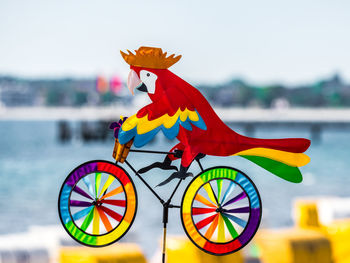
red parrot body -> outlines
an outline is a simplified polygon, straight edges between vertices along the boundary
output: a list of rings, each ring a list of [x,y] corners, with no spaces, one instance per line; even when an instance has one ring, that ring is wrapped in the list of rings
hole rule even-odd
[[[168,57],[158,48],[141,47],[136,51],[136,56],[129,51],[128,55],[122,52],[122,56],[130,66],[131,71],[129,75],[128,83],[129,89],[133,92],[134,88],[147,92],[152,102],[138,111],[136,115],[129,118],[119,131],[119,142],[125,143],[133,138],[135,147],[141,147],[151,140],[161,129],[170,140],[176,136],[179,142],[171,151],[177,149],[183,151],[181,162],[182,167],[188,167],[199,154],[222,156],[238,155],[251,161],[280,177],[293,182],[301,182],[302,177],[298,167],[307,164],[310,159],[304,153],[310,145],[310,140],[302,138],[274,139],[260,139],[243,136],[230,129],[217,115],[204,97],[198,90],[182,79],[168,70],[167,68],[178,61],[181,56],[176,57],[172,55]],[[169,159],[174,159],[173,155],[169,155]]]
[[[243,136],[230,129],[217,115],[203,95],[195,88],[168,70],[166,69],[150,69],[131,66],[132,69],[139,74],[140,70],[146,70],[155,73],[158,77],[156,84],[156,89],[154,94],[148,94],[152,103],[139,110],[136,116],[140,118],[148,115],[148,120],[154,120],[165,114],[171,116],[175,114],[179,109],[183,110],[186,108],[192,110],[196,110],[203,119],[207,127],[206,131],[195,126],[192,127],[192,131],[187,130],[181,126],[177,138],[181,143],[175,147],[185,151],[182,160],[182,165],[186,166],[190,165],[196,155],[200,153],[218,156],[229,156],[239,152],[253,148],[266,148],[296,153],[301,153],[307,150],[310,144],[309,140],[301,138],[279,139],[260,139]]]

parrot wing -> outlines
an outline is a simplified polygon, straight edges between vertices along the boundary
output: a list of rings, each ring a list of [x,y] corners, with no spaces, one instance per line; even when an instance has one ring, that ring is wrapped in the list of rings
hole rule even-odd
[[[186,108],[183,111],[179,108],[174,115],[170,115],[166,113],[159,117],[152,120],[149,119],[147,115],[139,118],[136,114],[128,118],[122,126],[119,131],[118,138],[120,143],[124,144],[134,138],[134,143],[135,147],[142,147],[153,139],[157,133],[161,130],[168,139],[173,139],[177,136],[179,132],[180,126],[190,131],[192,130],[192,125],[194,125],[201,129],[206,129],[206,126],[201,116],[194,110],[190,110]]]
[[[169,87],[164,93],[164,94],[150,104],[139,110],[138,113],[128,118],[122,126],[119,132],[118,137],[120,143],[123,144],[134,138],[134,143],[135,147],[141,147],[151,141],[159,131],[162,131],[167,138],[171,140],[175,138],[178,134],[181,126],[187,130],[192,131],[192,125],[206,131],[207,127],[203,119],[193,105],[190,100],[181,90],[178,90],[174,87]]]

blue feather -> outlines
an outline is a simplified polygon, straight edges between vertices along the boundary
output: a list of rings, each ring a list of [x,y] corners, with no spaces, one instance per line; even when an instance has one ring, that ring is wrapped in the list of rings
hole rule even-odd
[[[136,134],[134,142],[134,146],[138,148],[143,147],[143,146],[151,141],[159,131],[161,128],[162,127],[158,127],[144,134]]]

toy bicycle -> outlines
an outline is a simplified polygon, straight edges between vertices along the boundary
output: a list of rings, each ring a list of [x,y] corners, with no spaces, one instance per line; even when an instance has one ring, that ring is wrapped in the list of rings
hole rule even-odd
[[[156,192],[126,159],[129,152],[136,152],[146,154],[171,154],[178,155],[182,152],[166,152],[130,149],[132,142],[126,145],[121,145],[116,141],[113,155],[116,160],[115,163],[103,160],[94,160],[81,164],[71,172],[63,183],[59,196],[58,208],[61,221],[65,229],[72,238],[84,245],[94,247],[100,247],[109,245],[121,239],[131,227],[137,212],[137,194],[135,186],[131,177],[121,165],[123,162],[139,178],[160,202],[163,206],[163,223],[164,227],[163,258],[164,263],[165,251],[166,230],[168,219],[168,208],[179,208],[183,227],[190,240],[200,249],[210,254],[223,255],[235,252],[245,246],[254,236],[259,226],[262,213],[261,200],[257,188],[247,175],[235,168],[224,166],[218,166],[204,169],[199,158],[195,160],[201,169],[200,173],[192,179],[185,191],[180,205],[171,204],[171,201],[183,179],[179,179],[176,185],[167,200],[162,199]]]
[[[113,155],[115,163],[101,160],[89,161],[77,167],[69,174],[62,187],[59,197],[59,214],[64,228],[77,241],[85,245],[95,247],[106,246],[120,239],[130,228],[136,215],[137,201],[136,189],[131,178],[121,164],[125,163],[163,205],[163,222],[164,228],[163,251],[163,263],[165,259],[165,243],[169,208],[179,208],[183,227],[188,237],[197,247],[210,254],[223,255],[235,252],[245,246],[254,236],[259,226],[262,214],[261,201],[254,183],[242,172],[232,167],[220,166],[204,169],[200,161],[205,155],[220,156],[239,156],[248,160],[277,176],[289,182],[298,183],[302,182],[302,175],[298,167],[306,165],[311,159],[303,153],[310,147],[310,140],[302,138],[268,139],[252,138],[241,135],[230,129],[219,117],[202,94],[188,83],[167,69],[177,62],[182,56],[169,55],[160,48],[148,47],[140,47],[134,54],[128,50],[128,54],[121,51],[122,58],[131,66],[127,85],[132,94],[137,90],[147,93],[151,102],[129,118],[121,118],[118,123],[113,123],[110,128],[114,129],[116,141]],[[167,200],[162,199],[140,174],[156,167],[167,170],[172,169],[171,160],[181,158],[181,167],[167,179],[159,185],[163,185],[174,179],[179,180]],[[180,142],[169,152],[151,151],[130,149],[133,144],[138,149],[152,140],[160,130],[169,140],[176,139]],[[137,171],[126,159],[130,151],[148,154],[167,154],[163,163],[154,163]],[[184,193],[180,205],[174,205],[171,201],[183,179],[192,174],[188,170],[194,161],[200,166],[200,173],[191,180]]]

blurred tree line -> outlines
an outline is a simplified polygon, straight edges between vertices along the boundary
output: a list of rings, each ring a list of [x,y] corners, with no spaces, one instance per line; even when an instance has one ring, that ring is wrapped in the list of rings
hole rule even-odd
[[[350,85],[345,83],[337,74],[328,79],[321,80],[309,85],[290,86],[278,85],[258,86],[249,84],[241,80],[236,79],[219,85],[198,85],[197,87],[207,98],[212,105],[223,107],[257,107],[266,108],[275,107],[279,108],[284,107],[350,107]],[[4,76],[0,76],[0,105],[9,106],[71,106],[75,107],[84,106],[104,106],[119,103],[128,104],[133,99],[130,93],[126,88],[125,83],[120,83],[120,87],[112,86],[108,80],[101,80],[101,77],[86,79],[75,79],[71,78],[53,79],[27,79]],[[97,83],[103,83],[103,86]]]
[[[75,79],[71,78],[55,79],[26,79],[10,77],[0,77],[0,105],[4,105],[9,107],[14,106],[70,106],[74,107],[85,106],[100,106],[109,105],[112,103],[126,103],[130,100],[130,96],[126,96],[123,92],[122,86],[119,90],[109,88],[108,82],[103,90],[99,89],[96,78],[86,79]]]
[[[293,87],[281,85],[258,86],[250,85],[241,80],[233,80],[221,85],[200,85],[199,88],[214,105],[225,107],[259,107],[263,108],[278,107],[350,107],[350,85],[344,83],[340,76],[337,74],[328,79],[318,81],[310,85],[293,86]]]

